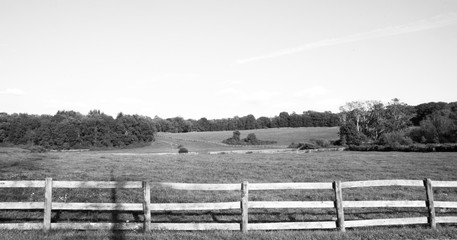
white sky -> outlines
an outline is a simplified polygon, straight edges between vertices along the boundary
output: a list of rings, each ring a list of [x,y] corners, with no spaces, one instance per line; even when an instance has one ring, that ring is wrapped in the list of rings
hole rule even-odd
[[[434,101],[456,102],[457,77],[457,0],[392,0],[276,1],[258,0],[159,1],[113,0],[42,1],[0,0],[0,111],[9,113],[54,114],[59,110],[73,110],[86,114],[92,109],[98,109],[114,117],[120,112],[165,118],[179,116],[186,118],[223,118],[253,114],[257,117],[278,115],[282,111],[299,113],[310,110],[338,112],[338,108],[348,102],[358,100],[380,100],[386,102],[395,97],[411,105]]]

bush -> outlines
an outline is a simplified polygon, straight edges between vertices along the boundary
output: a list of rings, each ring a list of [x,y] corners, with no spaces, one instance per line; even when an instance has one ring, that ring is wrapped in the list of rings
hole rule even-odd
[[[188,153],[189,152],[187,148],[183,147],[181,147],[178,152],[178,153],[183,154],[184,153]]]
[[[411,138],[400,132],[390,132],[392,133],[388,133],[382,134],[378,142],[379,145],[388,146],[393,148],[397,148],[401,146],[409,146],[413,144],[413,140]]]
[[[263,145],[274,144],[277,142],[275,141],[265,141],[257,139],[256,135],[253,133],[247,134],[249,135],[245,138],[241,140],[239,140],[240,134],[239,136],[239,131],[234,131],[232,137],[222,141],[224,143],[230,145]]]
[[[294,148],[300,150],[314,149],[318,149],[320,147],[318,146],[317,146],[311,143],[292,143],[292,144],[287,147],[290,148]]]
[[[421,144],[401,145],[397,146],[381,145],[365,144],[367,145],[350,145],[347,150],[352,151],[388,151],[409,152],[457,152],[457,144]]]
[[[330,141],[322,139],[310,139],[310,142],[314,144],[323,148],[327,148],[331,145]]]
[[[350,122],[345,124],[341,126],[339,132],[340,140],[342,145],[360,145],[365,142],[367,141],[367,137],[362,133],[358,132],[357,129],[356,125],[354,123]]]

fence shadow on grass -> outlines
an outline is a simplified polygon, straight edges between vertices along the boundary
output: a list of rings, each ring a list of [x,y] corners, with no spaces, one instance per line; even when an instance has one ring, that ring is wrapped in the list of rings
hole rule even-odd
[[[116,230],[116,224],[120,224],[121,223],[119,215],[119,211],[111,211],[111,222],[114,223],[110,233],[112,234],[110,237],[111,240],[122,240],[126,239],[125,232],[121,230]],[[117,188],[112,188],[111,191],[111,202],[113,203],[117,203],[118,197]],[[110,174],[110,179],[111,181],[115,181],[114,175],[114,171],[115,170],[111,169]]]

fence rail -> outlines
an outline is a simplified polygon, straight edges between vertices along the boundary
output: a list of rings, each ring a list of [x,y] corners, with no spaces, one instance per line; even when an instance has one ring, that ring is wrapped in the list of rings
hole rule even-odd
[[[375,226],[428,224],[432,228],[436,228],[436,223],[457,223],[457,216],[442,216],[436,217],[435,208],[457,208],[457,202],[445,201],[434,201],[433,188],[457,188],[457,181],[407,180],[373,180],[367,181],[304,183],[252,183],[244,182],[240,184],[206,184],[184,183],[156,183],[136,181],[119,182],[115,181],[54,181],[49,177],[42,181],[0,181],[0,188],[45,188],[44,202],[0,202],[0,210],[19,210],[40,209],[44,211],[43,223],[0,223],[0,229],[42,230],[59,229],[92,230],[97,229],[138,230],[150,231],[155,230],[236,230],[244,232],[251,230],[278,230],[301,229],[336,229],[343,231],[348,228]],[[102,203],[52,202],[52,191],[56,188],[86,188],[143,189],[143,203]],[[305,209],[323,208],[336,208],[336,221],[298,222],[248,223],[249,209],[282,209],[284,208]],[[218,191],[240,191],[240,201],[232,202],[186,203],[151,203],[151,186],[157,186],[179,190]],[[76,211],[80,210],[103,211],[129,211],[144,212],[144,223],[51,223],[51,214],[52,210],[69,210]],[[424,202],[416,200],[412,201],[399,200],[379,201],[344,201],[342,195],[343,189],[349,188],[376,187],[385,186],[423,187],[427,198]],[[233,210],[231,209],[241,210],[241,223],[151,223],[151,212],[158,211],[189,211],[212,210]],[[334,196],[334,201],[249,201],[249,191],[268,190],[333,190]],[[427,208],[428,216],[408,218],[401,218],[354,220],[345,221],[344,208],[389,208]]]

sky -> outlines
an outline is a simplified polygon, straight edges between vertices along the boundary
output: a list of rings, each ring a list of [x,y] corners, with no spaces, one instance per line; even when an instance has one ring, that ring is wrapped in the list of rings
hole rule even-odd
[[[60,110],[71,110],[86,114],[95,108],[114,117],[119,113],[167,118],[179,116],[198,120],[202,117],[213,119],[248,115],[273,117],[283,111],[300,113],[310,110],[339,112],[339,107],[350,101],[378,100],[386,103],[395,97],[410,105],[435,101],[454,102],[457,98],[457,0],[286,0],[209,0],[205,1],[173,0],[156,1],[150,0],[80,0],[76,1],[62,0],[0,0],[0,113],[54,114]]]

